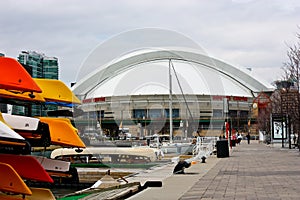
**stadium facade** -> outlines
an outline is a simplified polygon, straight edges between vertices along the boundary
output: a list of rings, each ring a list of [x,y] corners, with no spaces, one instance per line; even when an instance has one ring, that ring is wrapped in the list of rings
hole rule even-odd
[[[73,87],[73,91],[82,101],[81,109],[87,114],[77,119],[77,126],[84,128],[88,127],[97,128],[101,127],[108,135],[116,136],[121,128],[127,127],[133,135],[141,137],[156,134],[169,134],[170,104],[171,103],[174,132],[175,136],[211,135],[218,136],[224,131],[224,122],[229,121],[232,130],[248,131],[250,122],[255,120],[252,115],[256,108],[253,104],[253,100],[262,92],[273,92],[273,87],[252,76],[249,70],[239,68],[204,54],[194,49],[177,48],[148,48],[135,50],[100,66],[77,82]],[[256,133],[255,126],[252,132]]]

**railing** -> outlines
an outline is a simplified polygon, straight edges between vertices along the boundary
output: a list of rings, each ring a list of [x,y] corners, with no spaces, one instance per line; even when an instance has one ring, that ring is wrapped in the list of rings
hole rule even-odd
[[[211,155],[215,148],[216,142],[218,139],[218,137],[197,137],[197,141],[195,146],[193,147],[193,151],[194,159],[201,159],[203,157],[207,158],[208,157]]]

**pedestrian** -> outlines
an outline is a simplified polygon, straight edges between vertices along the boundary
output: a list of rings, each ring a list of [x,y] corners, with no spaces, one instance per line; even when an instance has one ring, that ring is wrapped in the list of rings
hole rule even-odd
[[[248,133],[246,137],[247,137],[248,144],[250,144],[250,134]]]
[[[238,144],[240,144],[242,139],[242,135],[240,134],[239,133],[237,137],[238,141]]]
[[[177,165],[175,167],[173,171],[173,174],[184,174],[184,170],[185,168],[189,168],[191,165],[191,163],[189,163],[183,160],[179,161]]]

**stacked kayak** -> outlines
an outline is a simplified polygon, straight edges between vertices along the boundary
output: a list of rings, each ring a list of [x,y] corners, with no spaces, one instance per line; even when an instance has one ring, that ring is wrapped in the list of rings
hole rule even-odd
[[[68,171],[70,167],[69,162],[59,161],[41,157],[31,156],[32,147],[40,147],[45,148],[51,145],[58,145],[64,147],[86,148],[78,135],[78,131],[71,123],[69,119],[63,118],[38,117],[15,115],[0,112],[0,175],[1,179],[0,184],[0,199],[56,199],[51,191],[45,188],[32,188],[28,186],[27,182],[41,182],[52,183],[54,182],[49,171],[53,170],[62,171]],[[33,79],[30,75],[20,63],[14,59],[5,57],[0,57],[0,95],[1,103],[12,105],[21,105],[25,107],[34,104],[42,105],[47,103],[74,104],[80,104],[80,100],[73,94],[63,82],[57,80],[37,79]]]

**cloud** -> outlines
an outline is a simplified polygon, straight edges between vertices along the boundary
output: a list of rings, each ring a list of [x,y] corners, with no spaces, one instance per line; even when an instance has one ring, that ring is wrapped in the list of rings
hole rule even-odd
[[[163,1],[153,1],[125,0],[114,2],[107,0],[100,1],[58,0],[51,0],[37,1],[31,0],[23,1],[11,0],[4,2],[5,6],[0,6],[0,51],[11,57],[16,57],[23,50],[33,50],[45,53],[46,55],[58,57],[60,64],[60,77],[63,81],[68,83],[75,80],[77,71],[84,60],[97,45],[122,32],[138,28],[151,27],[164,28],[177,31],[189,37],[200,45],[209,54],[228,62],[238,65],[255,68],[266,68],[273,67],[277,69],[281,67],[286,58],[287,44],[295,44],[295,33],[299,31],[298,27],[300,15],[299,8],[300,2],[291,0],[282,1],[264,0],[260,1],[252,0],[232,0],[209,1],[186,0],[174,1],[169,0]]]

